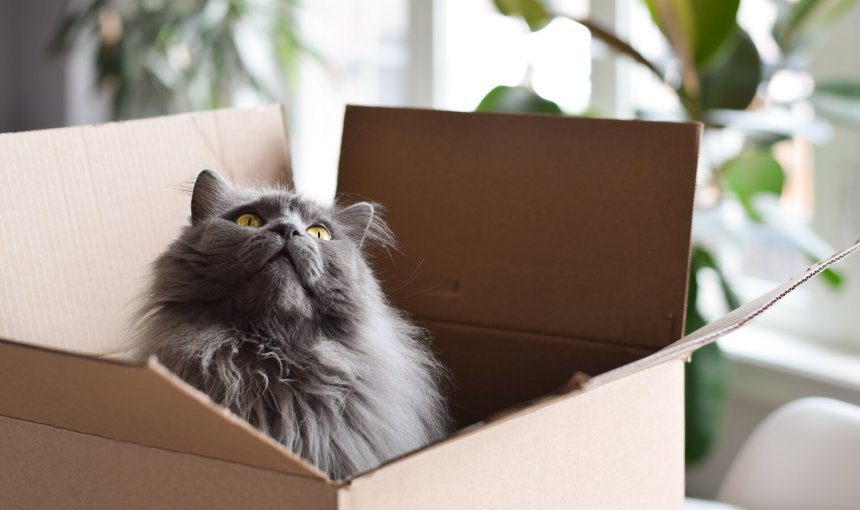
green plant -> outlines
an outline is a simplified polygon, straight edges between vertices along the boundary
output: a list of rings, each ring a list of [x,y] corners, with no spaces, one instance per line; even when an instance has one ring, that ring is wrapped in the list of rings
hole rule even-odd
[[[744,148],[725,162],[711,163],[706,184],[718,200],[731,196],[740,203],[751,221],[779,226],[786,221],[771,209],[762,207],[762,199],[781,196],[786,173],[772,152],[775,143],[812,132],[809,124],[824,122],[816,117],[804,125],[787,126],[779,117],[799,103],[812,101],[819,114],[860,125],[860,82],[851,79],[819,84],[814,95],[782,102],[770,96],[768,84],[778,71],[803,72],[808,63],[810,51],[836,19],[856,5],[857,0],[774,0],[779,14],[773,28],[773,38],[780,51],[779,62],[764,65],[754,41],[736,22],[740,0],[643,0],[654,22],[669,43],[679,70],[677,79],[671,81],[662,69],[612,32],[593,20],[575,19],[611,48],[645,67],[675,91],[680,109],[679,119],[703,122],[707,131],[721,130],[728,126],[745,132]],[[722,413],[726,387],[725,360],[715,344],[695,353],[686,370],[686,448],[688,464],[702,459],[711,447]],[[691,256],[687,332],[697,329],[706,323],[699,307],[697,276],[703,270],[716,271],[728,307],[735,308],[739,303],[716,259],[703,244],[695,243]],[[539,96],[527,83],[517,87],[497,87],[484,98],[477,109],[548,113],[561,113],[558,105]],[[553,12],[542,0],[494,0],[501,14],[522,18],[530,31],[539,30],[553,19],[565,15]],[[823,257],[817,242],[807,243],[801,239],[818,239],[809,231],[807,236],[789,236],[800,251],[813,260]],[[824,279],[835,287],[843,280],[838,273],[827,271]],[[797,229],[809,229],[803,225],[791,225]]]
[[[65,17],[55,36],[53,47],[57,50],[69,50],[76,44],[88,40],[95,41],[95,60],[98,82],[111,98],[112,114],[116,119],[158,115],[181,111],[218,108],[231,105],[242,95],[271,100],[286,100],[289,81],[295,74],[299,52],[309,51],[297,35],[294,0],[71,0],[66,5]]]

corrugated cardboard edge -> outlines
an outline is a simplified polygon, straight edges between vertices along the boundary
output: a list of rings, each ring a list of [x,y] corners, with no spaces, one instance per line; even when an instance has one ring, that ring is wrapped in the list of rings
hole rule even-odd
[[[790,293],[832,265],[853,254],[860,248],[860,239],[850,247],[808,268],[802,276],[792,279],[720,318],[693,332],[650,356],[618,368],[585,381],[580,385],[587,390],[628,376],[632,374],[670,360],[688,357],[696,350],[715,341],[719,338],[740,328],[760,315]]]
[[[108,130],[130,125],[141,126],[157,126],[165,122],[188,121],[196,133],[200,134],[203,127],[198,123],[202,120],[212,120],[215,124],[216,133],[218,129],[218,122],[230,120],[231,116],[253,113],[267,114],[274,113],[281,118],[284,137],[283,154],[287,172],[282,183],[286,187],[294,187],[292,168],[292,157],[289,144],[289,132],[287,122],[287,113],[282,103],[270,103],[253,107],[220,108],[215,110],[185,112],[153,117],[76,125],[34,130],[30,131],[0,133],[0,138],[14,138],[51,135],[59,133],[86,130]],[[231,181],[236,180],[235,170],[221,160],[218,170]],[[221,152],[213,147],[212,152],[220,158]],[[269,183],[259,181],[257,185],[264,185]]]

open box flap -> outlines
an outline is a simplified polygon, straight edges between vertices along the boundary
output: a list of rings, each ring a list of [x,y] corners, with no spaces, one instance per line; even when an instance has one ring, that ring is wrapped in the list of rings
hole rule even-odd
[[[337,189],[351,200],[366,199],[382,203],[401,250],[376,257],[376,267],[396,305],[423,319],[526,331],[640,347],[656,350],[681,337],[685,309],[693,193],[701,128],[698,124],[607,120],[553,116],[450,112],[349,106],[345,118]]]
[[[631,380],[630,376],[658,366],[672,360],[677,360],[688,356],[697,349],[741,327],[762,313],[786,295],[818,274],[831,265],[860,250],[860,240],[851,247],[807,269],[803,275],[786,283],[755,299],[719,319],[688,335],[660,351],[594,377],[579,372],[572,374],[568,382],[555,390],[539,397],[513,405],[486,417],[469,427],[449,436],[430,448],[442,447],[463,437],[474,435],[478,432],[527,415],[556,403],[585,394],[590,394],[593,390],[613,382]],[[381,470],[416,455],[412,453],[379,467]],[[374,471],[361,475],[366,476]]]
[[[761,314],[784,297],[823,271],[828,267],[853,254],[860,248],[859,240],[854,245],[808,268],[803,275],[792,279],[720,318],[693,332],[654,354],[596,377],[588,380],[583,386],[591,387],[626,377],[631,374],[659,364],[669,360],[687,357],[696,350],[738,329]]]
[[[145,365],[133,365],[66,353],[0,339],[0,415],[128,442],[214,458],[326,481],[325,475],[267,436],[215,404],[204,394],[195,390],[170,373],[153,359]]]
[[[270,183],[290,180],[289,154],[282,107],[273,106],[246,110],[228,110],[24,133],[0,134],[0,203],[3,209],[0,238],[0,337],[20,339],[29,343],[89,353],[116,351],[125,348],[126,329],[149,265],[187,222],[190,198],[183,185],[189,188],[200,169],[214,168],[233,181]]]

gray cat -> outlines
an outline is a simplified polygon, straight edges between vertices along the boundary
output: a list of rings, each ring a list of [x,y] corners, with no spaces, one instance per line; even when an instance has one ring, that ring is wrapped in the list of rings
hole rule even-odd
[[[426,335],[387,303],[361,249],[370,243],[392,244],[392,236],[371,204],[362,202],[346,207],[324,208],[282,189],[239,189],[207,170],[200,173],[193,187],[190,224],[154,264],[152,283],[135,326],[140,357],[153,356],[179,376],[328,474],[331,479],[344,479],[440,438],[446,432],[447,414],[441,387],[445,373],[426,346]]]

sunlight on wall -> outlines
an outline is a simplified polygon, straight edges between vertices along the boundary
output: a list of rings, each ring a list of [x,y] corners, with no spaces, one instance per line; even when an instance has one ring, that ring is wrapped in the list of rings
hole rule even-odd
[[[556,102],[569,113],[582,113],[589,106],[591,86],[591,41],[589,31],[570,20],[558,19],[536,33],[530,33],[522,21],[504,16],[498,13],[490,0],[437,0],[435,63],[436,69],[434,103],[437,108],[464,111],[474,110],[483,97],[494,87],[500,85],[515,86],[530,78],[538,93]]]

